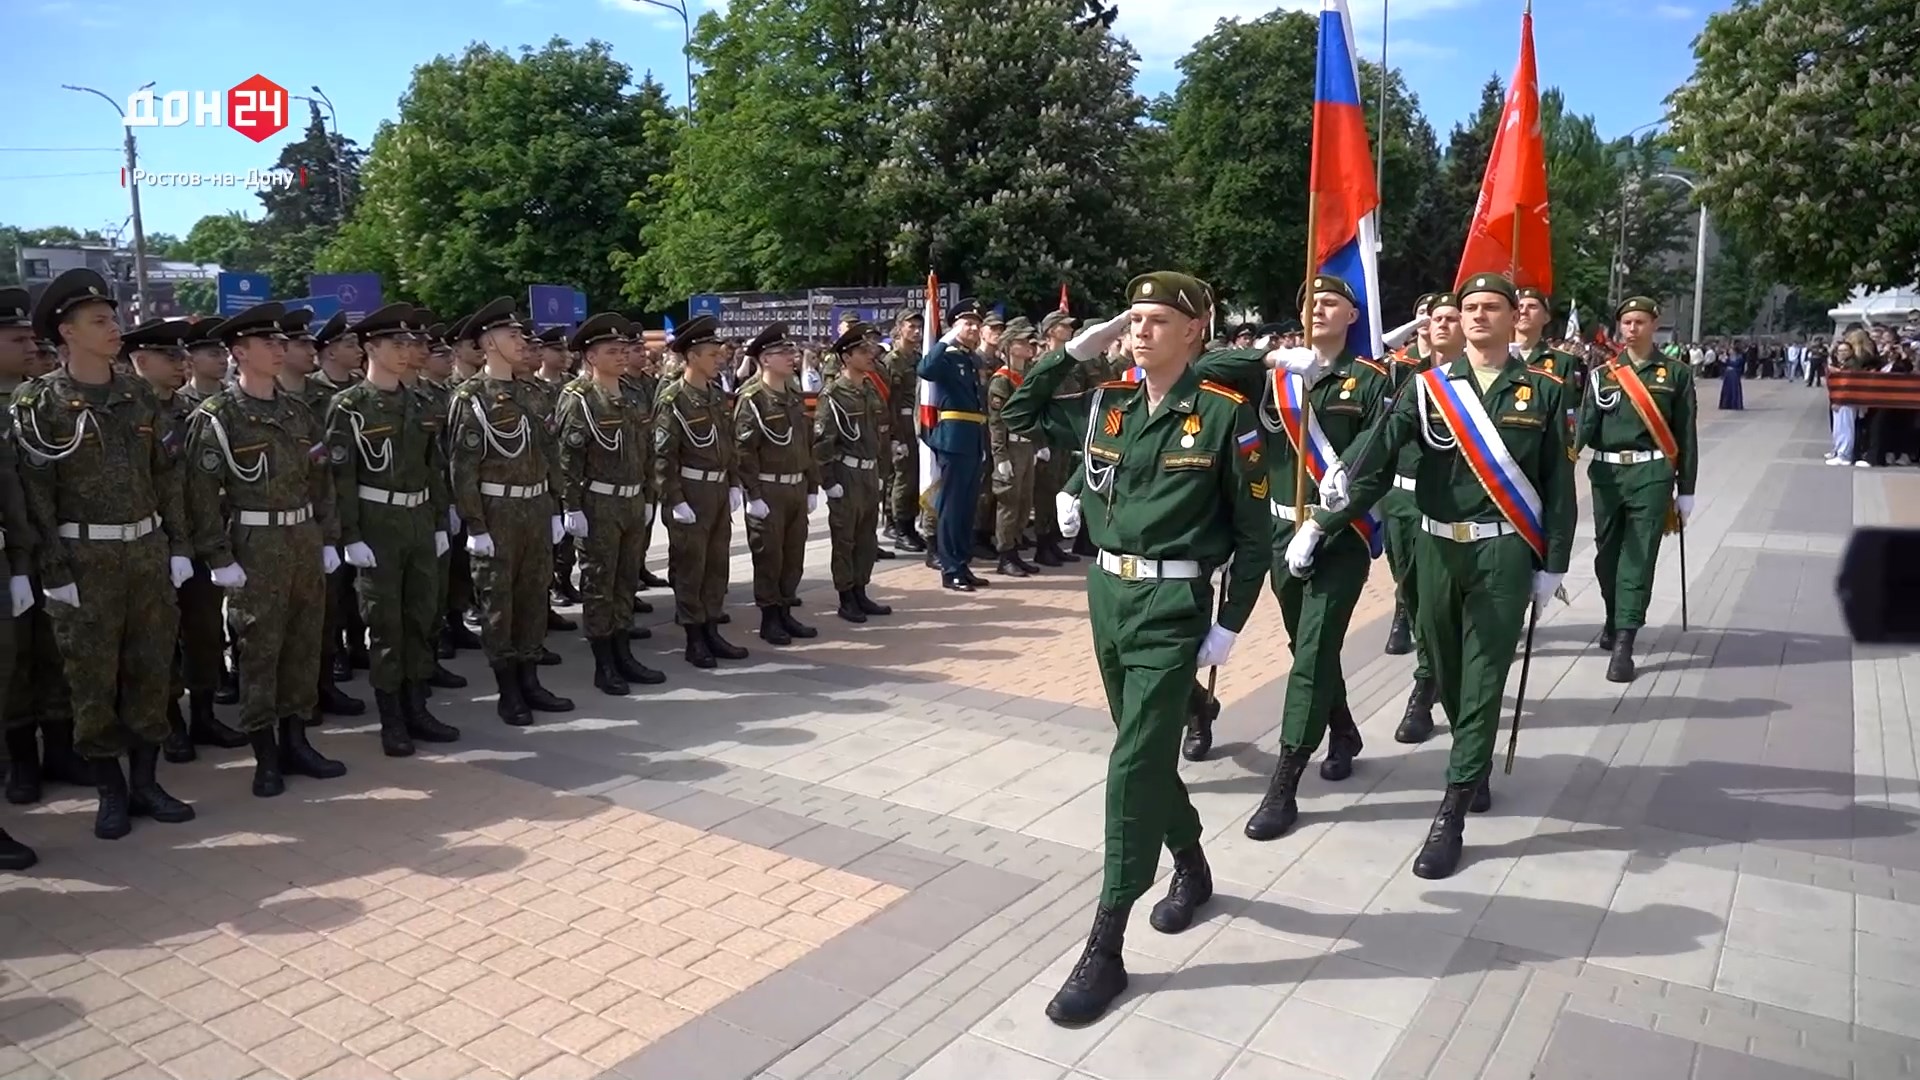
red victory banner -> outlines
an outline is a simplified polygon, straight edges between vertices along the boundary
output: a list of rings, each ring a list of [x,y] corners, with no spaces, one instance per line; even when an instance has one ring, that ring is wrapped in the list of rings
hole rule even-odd
[[[1536,287],[1551,296],[1553,282],[1546,158],[1542,132],[1530,3],[1523,16],[1520,59],[1509,89],[1476,206],[1456,281],[1482,272],[1507,273],[1518,287]]]
[[[1920,410],[1920,375],[1904,373],[1847,371],[1827,373],[1826,379],[1831,405],[1871,408]]]

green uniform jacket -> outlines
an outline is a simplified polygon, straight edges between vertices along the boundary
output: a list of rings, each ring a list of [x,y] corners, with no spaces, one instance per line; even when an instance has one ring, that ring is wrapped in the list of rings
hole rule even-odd
[[[1390,381],[1389,404],[1410,388],[1409,384],[1414,377],[1431,367],[1432,359],[1430,355],[1423,353],[1416,343],[1390,357],[1387,367]],[[1394,466],[1397,476],[1415,477],[1421,452],[1417,443],[1404,446]]]
[[[730,398],[717,383],[700,388],[678,377],[660,386],[653,417],[654,468],[658,505],[669,510],[685,500],[681,469],[723,473],[722,482],[731,487],[739,487]]]
[[[803,474],[806,491],[810,494],[820,490],[819,471],[810,444],[804,396],[798,387],[797,377],[790,379],[787,389],[776,391],[757,375],[750,385],[743,387],[735,403],[734,424],[738,458],[738,478],[747,499],[763,499],[760,475]]]
[[[4,530],[4,553],[8,576],[31,576],[34,572],[32,557],[39,540],[27,508],[25,492],[17,467],[17,457],[10,415],[0,410],[0,530]]]
[[[1697,475],[1698,449],[1696,385],[1691,368],[1686,365],[1654,354],[1632,365],[1665,419],[1679,447],[1679,461],[1658,461],[1619,467],[1595,460],[1589,469],[1616,471],[1618,476],[1632,476],[1636,483],[1657,481],[1676,484],[1678,495],[1694,495]],[[1609,364],[1596,368],[1579,405],[1579,445],[1607,452],[1652,450],[1660,447],[1630,401],[1625,398],[1612,365],[1632,360],[1624,353]]]
[[[591,376],[580,376],[560,392],[556,402],[560,464],[563,481],[560,499],[565,510],[585,512],[588,482],[599,482],[622,487],[640,485],[642,502],[653,502],[652,450],[644,405],[623,378],[618,391],[610,393]]]
[[[484,482],[520,486],[546,483],[555,508],[563,482],[550,431],[543,417],[544,402],[538,387],[522,379],[498,379],[483,374],[465,381],[456,389],[449,409],[448,440],[452,455],[450,471],[452,501],[471,536],[489,533],[480,485]]]
[[[896,348],[882,359],[879,370],[888,387],[888,403],[892,411],[891,435],[894,441],[899,442],[915,440],[916,422],[915,415],[918,399],[918,354]]]
[[[1009,445],[1017,433],[1010,432],[1004,413],[1006,404],[1021,383],[1023,376],[1007,367],[1003,367],[994,373],[988,383],[986,396],[987,404],[989,446],[994,461],[1008,460]],[[1018,433],[1018,438],[1025,440],[1031,437]]]
[[[1499,373],[1480,398],[1508,450],[1541,497],[1547,548],[1543,570],[1563,574],[1569,566],[1576,526],[1573,463],[1576,454],[1565,417],[1562,380],[1513,358]],[[1314,517],[1328,533],[1349,527],[1354,518],[1370,509],[1392,486],[1392,466],[1402,448],[1416,443],[1422,452],[1416,474],[1415,504],[1424,516],[1443,522],[1494,522],[1506,520],[1457,449],[1437,449],[1425,443],[1422,428],[1446,438],[1449,430],[1431,403],[1423,416],[1420,396],[1409,388],[1398,397],[1356,462],[1350,462],[1350,505],[1338,512],[1320,511]],[[1449,378],[1473,379],[1470,362],[1464,357],[1446,366]]]
[[[843,370],[841,375],[823,386],[815,415],[812,450],[813,458],[818,464],[818,481],[824,489],[839,485],[843,492],[852,490],[851,480],[861,472],[841,462],[843,456],[876,461],[876,479],[878,462],[886,457],[886,416],[877,394],[866,375]]]
[[[233,515],[243,511],[291,511],[309,506],[325,544],[337,544],[339,534],[329,450],[319,421],[299,396],[279,390],[273,399],[260,400],[233,386],[209,398],[192,416],[186,451],[185,505],[190,519],[194,552],[209,568],[218,569],[234,563],[230,526]]]
[[[446,417],[422,391],[404,385],[385,392],[364,379],[333,395],[326,414],[325,429],[336,497],[341,545],[364,542],[360,527],[361,486],[393,492],[427,492],[436,531],[443,530],[449,498],[443,434]]]

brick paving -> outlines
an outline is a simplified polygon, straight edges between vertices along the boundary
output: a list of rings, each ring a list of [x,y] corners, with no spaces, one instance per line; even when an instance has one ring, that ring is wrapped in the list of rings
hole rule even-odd
[[[1495,775],[1496,807],[1468,824],[1468,863],[1448,882],[1420,882],[1407,871],[1436,799],[1448,743],[1393,744],[1411,661],[1380,654],[1390,602],[1384,566],[1373,577],[1344,657],[1367,748],[1351,781],[1304,785],[1300,827],[1269,845],[1239,835],[1271,766],[1287,655],[1267,599],[1218,684],[1225,706],[1213,761],[1181,767],[1206,825],[1219,896],[1187,934],[1162,937],[1135,918],[1127,947],[1133,987],[1109,1018],[1075,1032],[1046,1023],[1040,1009],[1078,954],[1100,878],[1100,784],[1111,730],[1090,664],[1077,570],[958,596],[942,593],[912,555],[884,566],[873,591],[899,614],[854,627],[833,618],[818,520],[803,618],[823,624],[821,639],[777,651],[754,640],[750,599],[736,586],[734,634],[754,655],[709,674],[682,665],[671,626],[650,643],[671,681],[616,701],[593,692],[578,643],[547,681],[582,709],[524,730],[494,724],[482,679],[437,707],[468,733],[449,753],[380,759],[369,726],[330,725],[324,745],[354,765],[350,778],[255,802],[236,754],[165,774],[202,818],[105,845],[86,836],[87,806],[71,797],[5,822],[44,855],[34,873],[0,881],[0,1076],[600,1076],[638,1080],[1292,1078],[1894,1078],[1920,1073],[1920,768],[1909,700],[1920,658],[1847,641],[1830,594],[1839,551],[1855,525],[1920,523],[1920,472],[1822,469],[1823,398],[1794,384],[1751,383],[1746,414],[1704,414],[1700,512],[1689,532],[1690,629],[1679,628],[1676,551],[1668,544],[1635,684],[1606,684],[1586,523],[1564,606],[1542,618],[1515,772]],[[736,537],[734,581],[747,581],[744,545]]]

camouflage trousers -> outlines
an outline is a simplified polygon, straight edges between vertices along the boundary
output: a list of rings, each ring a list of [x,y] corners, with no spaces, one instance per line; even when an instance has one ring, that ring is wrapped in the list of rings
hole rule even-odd
[[[575,538],[581,570],[582,614],[584,634],[590,641],[631,629],[635,597],[646,552],[646,505],[638,498],[588,492],[585,507],[589,528],[586,539]]]
[[[882,490],[873,473],[859,470],[847,470],[842,498],[828,500],[829,527],[831,540],[830,573],[836,591],[844,592],[870,584],[878,548],[877,527]]]
[[[74,751],[84,758],[103,759],[122,755],[136,742],[158,744],[168,732],[165,711],[178,625],[177,603],[168,568],[169,547],[164,533],[157,530],[135,541],[51,540],[64,545],[80,601],[78,608],[55,603],[48,606],[71,697],[74,720]]]
[[[359,569],[356,582],[359,607],[370,636],[369,681],[375,690],[396,694],[405,682],[424,683],[432,674],[435,661],[433,634],[442,607],[443,561],[434,554],[434,535],[440,520],[430,508],[361,503],[360,514],[361,538],[374,553],[375,567]]]
[[[12,622],[12,677],[5,705],[5,727],[32,727],[35,723],[53,724],[71,723],[73,719],[72,703],[52,619],[42,592],[36,582],[35,586],[36,606]]]
[[[688,481],[683,488],[683,498],[696,515],[694,523],[684,524],[671,520],[670,511],[662,511],[667,523],[669,546],[669,571],[675,595],[675,622],[682,626],[701,625],[716,621],[724,608],[728,584],[732,523],[726,484]]]
[[[490,665],[537,661],[542,655],[549,611],[548,586],[552,578],[551,501],[544,497],[515,499],[485,497],[488,534],[494,547],[493,557],[471,559],[473,583],[483,609],[482,646]]]
[[[753,559],[755,604],[762,609],[791,605],[796,599],[804,568],[804,555],[808,532],[807,495],[803,485],[768,483],[762,480],[762,498],[771,512],[763,519],[746,518],[747,542]]]
[[[233,552],[247,579],[246,585],[229,593],[228,615],[237,643],[237,664],[240,687],[239,728],[249,733],[271,729],[279,719],[310,716],[316,708],[324,623],[323,616],[329,582],[321,565],[322,537],[317,523],[310,521],[290,526],[233,526]]]

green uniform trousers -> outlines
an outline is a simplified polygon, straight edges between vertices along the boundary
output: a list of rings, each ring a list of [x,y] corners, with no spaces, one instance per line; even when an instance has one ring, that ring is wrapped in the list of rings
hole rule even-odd
[[[632,629],[635,596],[646,551],[645,530],[646,506],[637,498],[587,492],[585,510],[588,521],[588,537],[577,540],[580,567],[584,634],[591,640]]]
[[[873,472],[848,469],[842,474],[846,477],[842,498],[827,500],[830,537],[830,574],[834,588],[841,593],[870,584],[879,544],[876,533],[880,493],[879,481]]]
[[[1385,522],[1386,558],[1396,586],[1396,601],[1405,611],[1414,636],[1416,661],[1414,676],[1421,679],[1431,678],[1433,673],[1425,636],[1420,633],[1418,618],[1419,597],[1415,552],[1430,537],[1423,528],[1413,492],[1395,488],[1388,491],[1378,505]]]
[[[318,525],[310,521],[295,526],[231,526],[233,556],[248,576],[244,587],[231,591],[228,608],[236,639],[240,644],[237,658],[240,687],[239,727],[246,732],[269,730],[282,718],[307,717],[316,709],[319,666],[322,661],[322,623],[313,616],[323,610],[329,575],[322,573],[320,550],[323,542]]]
[[[1341,666],[1341,651],[1353,612],[1367,579],[1371,560],[1365,541],[1351,528],[1323,539],[1316,553],[1311,574],[1304,579],[1294,577],[1286,567],[1285,550],[1295,531],[1292,523],[1276,517],[1274,523],[1275,551],[1270,583],[1281,607],[1292,658],[1283,711],[1282,743],[1289,748],[1315,750],[1320,746],[1334,708],[1347,704],[1347,690]]]
[[[1595,461],[1590,471],[1596,540],[1595,568],[1606,610],[1606,626],[1618,630],[1636,630],[1644,626],[1667,516],[1673,503],[1671,479],[1661,473],[1649,474],[1650,482],[1623,481],[1622,475],[1649,465],[1620,466]]]
[[[909,424],[909,434],[904,441],[907,451],[906,456],[894,460],[892,474],[887,484],[886,495],[890,520],[911,522],[920,516],[920,455],[923,451],[917,437],[911,433],[912,416],[897,417],[895,422]]]
[[[487,527],[495,551],[492,557],[471,559],[473,583],[482,605],[482,647],[490,666],[537,661],[542,655],[549,611],[548,588],[552,574],[551,502],[543,497],[515,499],[484,496]]]
[[[362,618],[370,631],[370,682],[375,690],[396,694],[404,682],[425,683],[435,670],[435,623],[442,611],[441,560],[435,553],[434,534],[441,520],[428,506],[406,507],[363,502],[359,508],[361,540],[375,553],[375,567],[358,569],[356,587]]]
[[[973,531],[975,537],[991,538],[995,536],[999,501],[992,479],[994,464],[990,456],[983,460],[980,470],[981,481],[976,503]]]
[[[1509,535],[1464,544],[1433,536],[1415,547],[1420,603],[1418,632],[1428,643],[1438,685],[1438,700],[1451,726],[1452,742],[1447,779],[1450,784],[1475,783],[1489,772],[1501,716],[1504,685],[1523,631],[1534,568],[1533,550],[1519,536]]]
[[[803,484],[779,484],[762,481],[761,496],[771,512],[764,518],[746,517],[747,543],[752,556],[754,577],[753,586],[755,604],[763,609],[794,604],[803,574],[808,527],[807,495]]]
[[[168,569],[168,542],[158,529],[133,542],[53,539],[65,546],[80,601],[78,608],[56,603],[49,605],[56,641],[72,698],[75,752],[84,758],[103,759],[123,754],[137,741],[157,745],[167,734],[165,710],[178,625],[177,602]]]
[[[1208,579],[1125,581],[1094,566],[1088,573],[1088,601],[1094,648],[1117,734],[1109,760],[1105,793],[1105,862],[1100,905],[1107,907],[1130,904],[1152,886],[1160,848],[1181,852],[1200,842],[1201,822],[1178,775],[1179,748],[1197,669],[1197,651],[1213,619],[1212,587]]]
[[[1049,460],[1036,462],[1032,495],[1032,512],[1036,534],[1038,538],[1057,537],[1059,532],[1056,504],[1056,497],[1062,489],[1075,461],[1075,455],[1065,450],[1049,448]]]
[[[729,580],[732,520],[726,483],[687,480],[682,485],[682,497],[696,517],[692,524],[683,524],[671,518],[670,508],[662,513],[668,528],[669,570],[675,597],[675,622],[687,627],[715,622],[723,611]]]
[[[197,695],[214,693],[224,668],[225,631],[222,609],[224,598],[222,590],[212,583],[206,564],[196,560],[194,564],[194,576],[176,591],[176,600],[179,613],[178,680],[174,690],[184,689]]]
[[[71,723],[73,719],[72,700],[55,634],[54,624],[38,582],[34,586],[37,605],[13,621],[12,675],[5,710],[5,727],[32,727],[36,723],[56,724]]]
[[[1014,442],[1009,444],[1006,459],[1012,466],[1011,476],[1002,479],[997,461],[991,474],[991,486],[996,502],[996,519],[995,538],[996,548],[1004,554],[1018,547],[1032,510],[1035,476],[1034,445],[1029,442]]]
[[[472,561],[465,545],[468,533],[464,526],[458,534],[449,534],[450,548],[445,560],[445,583],[443,590],[445,621],[449,626],[462,621],[473,604],[475,592],[472,576]]]

